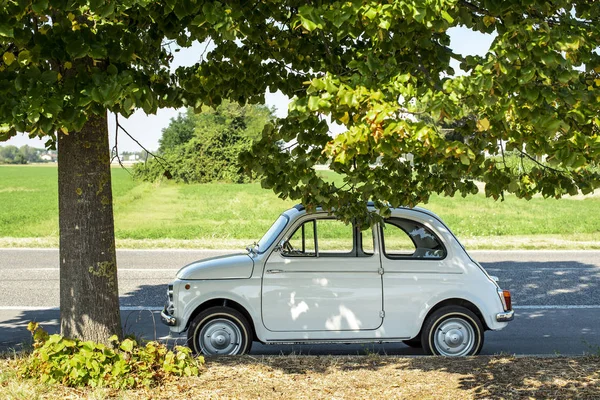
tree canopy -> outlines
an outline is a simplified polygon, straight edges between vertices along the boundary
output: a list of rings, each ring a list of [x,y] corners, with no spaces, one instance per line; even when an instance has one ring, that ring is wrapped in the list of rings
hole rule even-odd
[[[264,106],[252,104],[241,106],[235,102],[224,100],[221,104],[215,107],[204,106],[198,114],[191,108],[172,119],[170,125],[164,129],[160,143],[159,154],[145,163],[135,164],[134,175],[145,180],[153,181],[165,175],[177,181],[189,183],[202,183],[218,181],[240,183],[248,181],[248,175],[243,173],[238,157],[241,152],[249,150],[253,141],[259,138],[265,125],[273,120],[272,111]]]
[[[567,194],[588,193],[599,186],[598,159],[600,152],[600,52],[600,3],[583,1],[447,1],[415,2],[327,2],[301,6],[289,29],[274,35],[272,46],[298,49],[296,56],[283,60],[296,75],[303,76],[304,88],[295,92],[288,116],[272,126],[244,159],[251,169],[264,176],[263,184],[283,196],[301,200],[309,206],[320,205],[348,216],[363,214],[366,201],[372,198],[385,213],[386,206],[412,206],[427,201],[431,193],[467,195],[478,191],[475,180],[485,182],[485,195],[498,199],[506,192],[527,199],[537,193],[558,198]],[[462,26],[481,33],[496,34],[488,54],[463,57],[450,49],[449,27]],[[312,169],[317,163],[330,163],[330,169],[345,175],[343,187],[326,181]],[[507,164],[505,151],[516,152],[534,165],[516,170]],[[328,136],[329,124],[324,115],[347,129],[334,138]],[[458,75],[449,63],[457,59],[466,74]],[[282,149],[274,144],[281,139],[289,144]],[[296,46],[296,37],[302,37],[303,46]]]

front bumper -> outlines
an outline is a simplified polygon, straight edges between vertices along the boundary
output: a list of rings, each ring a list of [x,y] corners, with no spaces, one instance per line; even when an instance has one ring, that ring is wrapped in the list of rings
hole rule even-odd
[[[168,313],[166,305],[161,312],[161,321],[165,324],[169,326],[175,326],[177,323],[177,319],[169,314]]]
[[[508,322],[513,320],[514,318],[514,310],[511,310],[496,314],[496,321],[499,322]]]

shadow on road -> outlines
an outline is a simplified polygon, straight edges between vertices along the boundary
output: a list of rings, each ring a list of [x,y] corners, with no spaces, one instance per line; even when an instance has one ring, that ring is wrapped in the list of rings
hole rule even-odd
[[[600,305],[600,268],[595,265],[582,263],[574,261],[564,262],[507,262],[482,263],[483,267],[492,275],[498,276],[500,280],[500,286],[511,291],[513,298],[513,305],[569,305]]]

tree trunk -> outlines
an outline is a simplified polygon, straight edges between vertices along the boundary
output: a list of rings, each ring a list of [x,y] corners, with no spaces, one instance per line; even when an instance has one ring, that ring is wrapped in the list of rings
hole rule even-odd
[[[116,334],[120,339],[122,335],[119,305],[112,196],[107,119],[105,115],[89,117],[81,132],[73,132],[67,135],[60,131],[58,138],[59,225],[60,231],[60,298],[61,332],[63,336],[106,343],[111,335]]]

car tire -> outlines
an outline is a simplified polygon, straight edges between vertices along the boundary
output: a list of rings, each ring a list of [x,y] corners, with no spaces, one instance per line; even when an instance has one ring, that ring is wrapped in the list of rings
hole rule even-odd
[[[194,354],[201,354],[210,356],[215,355],[239,355],[244,354],[250,351],[252,344],[252,331],[249,323],[242,313],[234,309],[227,307],[212,307],[203,311],[194,318],[189,326],[187,340],[187,346],[190,347]]]
[[[484,329],[481,321],[472,311],[460,306],[446,306],[436,311],[427,318],[424,324],[421,337],[424,353],[431,355],[439,355],[451,357],[456,356],[470,356],[479,354],[483,345],[484,339]]]
[[[420,337],[418,337],[408,340],[403,340],[402,343],[412,348],[422,348],[422,344],[421,339]]]

